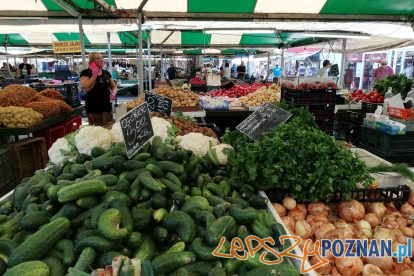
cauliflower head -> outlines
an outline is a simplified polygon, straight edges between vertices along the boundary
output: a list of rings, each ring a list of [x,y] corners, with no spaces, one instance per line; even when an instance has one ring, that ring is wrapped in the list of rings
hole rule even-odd
[[[111,147],[112,141],[112,136],[110,131],[102,127],[98,126],[87,126],[81,128],[78,133],[75,137],[75,141],[77,149],[78,149],[79,153],[84,154],[91,155],[91,149],[95,147],[99,147],[107,151]]]
[[[152,125],[154,133],[154,137],[157,136],[161,137],[162,141],[164,141],[168,138],[169,134],[168,129],[172,127],[171,123],[166,120],[162,118],[156,117],[152,117],[151,120]]]
[[[177,138],[179,142],[179,145],[185,149],[190,150],[196,155],[202,157],[206,155],[211,146],[214,146],[219,144],[218,140],[214,138],[206,136],[200,133],[190,133],[183,136],[178,136]]]
[[[115,122],[117,123],[113,124],[111,131],[110,130],[112,137],[112,141],[115,142],[124,143],[124,139],[122,131],[120,122]]]
[[[68,141],[65,137],[56,140],[48,151],[48,154],[50,162],[54,164],[58,164],[64,161],[74,158],[76,154],[76,151],[73,147]]]
[[[227,155],[228,151],[233,150],[234,150],[232,146],[228,144],[220,144],[213,147],[208,151],[208,155],[211,160],[212,160],[214,164],[219,165],[226,165],[228,161],[228,157]]]

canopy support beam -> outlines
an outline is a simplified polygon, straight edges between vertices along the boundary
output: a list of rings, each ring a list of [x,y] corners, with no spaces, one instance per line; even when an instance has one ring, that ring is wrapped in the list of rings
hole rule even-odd
[[[281,58],[281,76],[284,77],[285,75],[285,62],[284,51],[284,47],[282,47]]]
[[[143,48],[142,29],[142,13],[140,12],[139,11],[137,20],[138,22],[138,50],[138,54],[139,58],[137,66],[137,75],[139,86],[138,95],[141,95],[144,91],[144,87],[143,82],[144,78],[143,73]]]
[[[82,64],[84,69],[85,69],[89,66],[87,66],[86,57],[85,47],[84,32],[82,22],[82,16],[80,13],[78,16],[78,22],[80,38],[81,49],[82,59]]]
[[[402,53],[401,61],[400,74],[404,72],[405,68],[406,51],[407,50],[403,50]]]
[[[363,85],[365,70],[364,71],[365,67],[365,53],[363,53],[362,58],[362,70],[359,83],[359,87],[357,88],[362,89]]]
[[[343,39],[342,48],[341,68],[340,75],[340,84],[343,88],[344,86],[344,79],[345,73],[346,51],[346,47],[347,39]]]
[[[147,38],[147,48],[148,66],[148,91],[151,91],[152,89],[152,79],[151,75],[152,71],[151,58],[151,33],[149,30]]]
[[[8,34],[6,34],[5,37],[5,51],[6,57],[7,67],[10,72],[9,60],[8,53],[7,42],[8,44]]]
[[[110,32],[107,32],[108,49],[108,68],[111,75],[112,75],[112,60],[111,43],[111,36]]]
[[[172,36],[175,31],[171,31],[170,34],[168,34],[166,38],[161,42],[161,48],[163,44]]]

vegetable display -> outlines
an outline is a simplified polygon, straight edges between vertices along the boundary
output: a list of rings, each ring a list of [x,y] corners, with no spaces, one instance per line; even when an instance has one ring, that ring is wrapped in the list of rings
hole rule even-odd
[[[247,95],[240,98],[241,103],[245,106],[260,106],[267,102],[279,102],[281,98],[280,87],[280,86],[276,84],[272,84],[271,86],[267,87],[262,87],[257,90],[253,93]]]
[[[395,75],[390,76],[380,80],[375,84],[374,88],[378,91],[381,96],[384,96],[388,89],[389,88],[391,87],[392,89],[393,94],[395,95],[400,93],[402,98],[404,99],[409,91],[410,91],[413,84],[413,80],[408,78],[404,75],[395,74]]]
[[[368,93],[364,93],[362,89],[359,89],[354,91],[349,94],[349,98],[357,102],[361,102],[359,101],[370,103],[383,103],[384,101],[384,97],[379,94],[378,91],[373,91]]]
[[[338,239],[343,240],[347,239],[368,240],[368,244],[374,239],[379,240],[392,240],[393,248],[392,252],[396,252],[399,244],[407,245],[408,238],[414,238],[414,225],[411,217],[414,213],[414,207],[408,202],[403,205],[398,212],[392,203],[362,203],[355,200],[341,202],[337,204],[332,203],[328,205],[318,201],[307,205],[298,203],[290,198],[285,198],[282,205],[278,203],[272,204],[293,235],[297,235],[303,238],[311,238],[311,251],[315,241],[325,239],[333,240]],[[317,273],[334,275],[338,272],[342,275],[361,275],[365,276],[378,275],[412,275],[414,268],[414,264],[410,257],[404,257],[402,263],[398,263],[396,258],[390,257],[346,257],[335,258],[330,249],[326,257],[330,263],[315,270]],[[320,261],[315,257],[311,257],[310,262],[313,266]],[[296,206],[289,210],[285,203],[289,203],[290,207]],[[414,193],[411,193],[410,198],[414,198]],[[303,250],[304,241],[300,246]]]
[[[198,106],[199,102],[199,98],[198,94],[182,88],[178,87],[172,87],[165,85],[151,91],[152,93],[156,93],[169,98],[173,99],[173,107],[181,107],[194,106]],[[144,102],[144,94],[127,104],[128,109],[132,109],[137,106]]]
[[[194,77],[190,79],[189,83],[193,85],[205,85],[208,83],[205,80],[201,79],[198,77]]]
[[[29,108],[12,106],[6,107],[0,107],[0,125],[9,128],[23,128],[28,127],[34,125],[38,123],[43,119],[43,115]]]
[[[267,212],[265,199],[257,195],[253,187],[228,176],[224,165],[232,146],[223,144],[216,146],[219,140],[196,133],[190,133],[186,136],[197,135],[196,139],[186,139],[184,134],[178,143],[168,139],[164,143],[159,136],[146,145],[131,160],[127,160],[124,144],[112,143],[107,146],[107,138],[98,140],[102,136],[113,137],[101,128],[89,127],[74,134],[75,146],[83,151],[71,161],[67,160],[36,172],[34,176],[25,179],[16,188],[12,197],[0,203],[0,213],[5,217],[0,226],[0,244],[7,240],[9,251],[0,252],[0,258],[4,264],[0,273],[13,276],[16,270],[28,274],[31,266],[47,276],[49,272],[72,275],[82,275],[96,269],[101,272],[121,255],[132,259],[122,261],[111,269],[120,271],[118,275],[132,275],[141,269],[144,275],[178,274],[182,272],[205,275],[227,275],[247,273],[254,275],[267,269],[264,264],[252,260],[245,264],[211,255],[224,235],[228,240],[220,252],[229,253],[230,240],[237,235],[252,235],[277,239],[283,232],[272,232],[271,227],[277,223]],[[292,275],[301,275],[296,267],[286,264],[272,267],[272,271],[283,273],[288,271]],[[86,140],[86,132],[93,136],[79,145],[79,135],[84,135]]]
[[[313,127],[305,127],[302,117],[295,117],[296,110],[291,110],[294,115],[289,121],[270,132],[265,134],[261,141],[253,141],[237,131],[226,133],[222,140],[226,143],[231,144],[235,150],[230,153],[229,166],[232,176],[239,177],[259,190],[279,189],[287,191],[295,198],[302,201],[328,200],[334,192],[340,191],[346,195],[360,183],[366,186],[372,183],[372,179],[365,164],[354,156],[352,152],[338,144],[333,138]]]
[[[204,93],[200,93],[201,96],[205,96],[204,95],[213,97],[222,96],[226,96],[232,98],[236,98],[240,97],[245,96],[256,91],[260,88],[264,86],[265,86],[265,84],[255,83],[251,85],[248,84],[236,85],[229,89],[222,88],[224,89],[213,90],[205,94]]]

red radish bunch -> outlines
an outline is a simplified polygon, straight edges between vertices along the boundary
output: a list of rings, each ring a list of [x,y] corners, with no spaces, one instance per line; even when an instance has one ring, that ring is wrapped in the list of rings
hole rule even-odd
[[[201,79],[198,77],[194,77],[190,79],[189,83],[195,85],[206,85],[206,81]]]
[[[383,103],[384,101],[384,97],[380,95],[379,95],[378,91],[375,90],[368,93],[364,93],[362,89],[357,89],[350,93],[350,96],[355,100],[359,102],[360,101],[370,103]]]
[[[206,95],[212,97],[219,97],[226,96],[232,98],[236,98],[240,97],[245,96],[256,91],[261,87],[266,86],[265,84],[255,83],[251,85],[248,84],[236,85],[229,89],[223,89],[213,90],[207,93]]]

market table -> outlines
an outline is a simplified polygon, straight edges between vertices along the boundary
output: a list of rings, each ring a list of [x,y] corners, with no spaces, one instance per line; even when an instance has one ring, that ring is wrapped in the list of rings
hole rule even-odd
[[[31,133],[44,129],[53,125],[64,121],[69,118],[81,115],[84,110],[84,106],[80,106],[76,108],[70,113],[59,114],[59,115],[43,120],[39,123],[35,125],[31,126],[27,128],[0,128],[0,137],[3,136],[15,136],[17,139],[19,135],[28,135]]]
[[[206,111],[206,116],[204,119],[206,123],[214,123],[219,129],[223,131],[227,128],[229,128],[232,130],[252,113],[254,111],[250,111],[247,109],[236,109],[238,110],[214,111]]]

